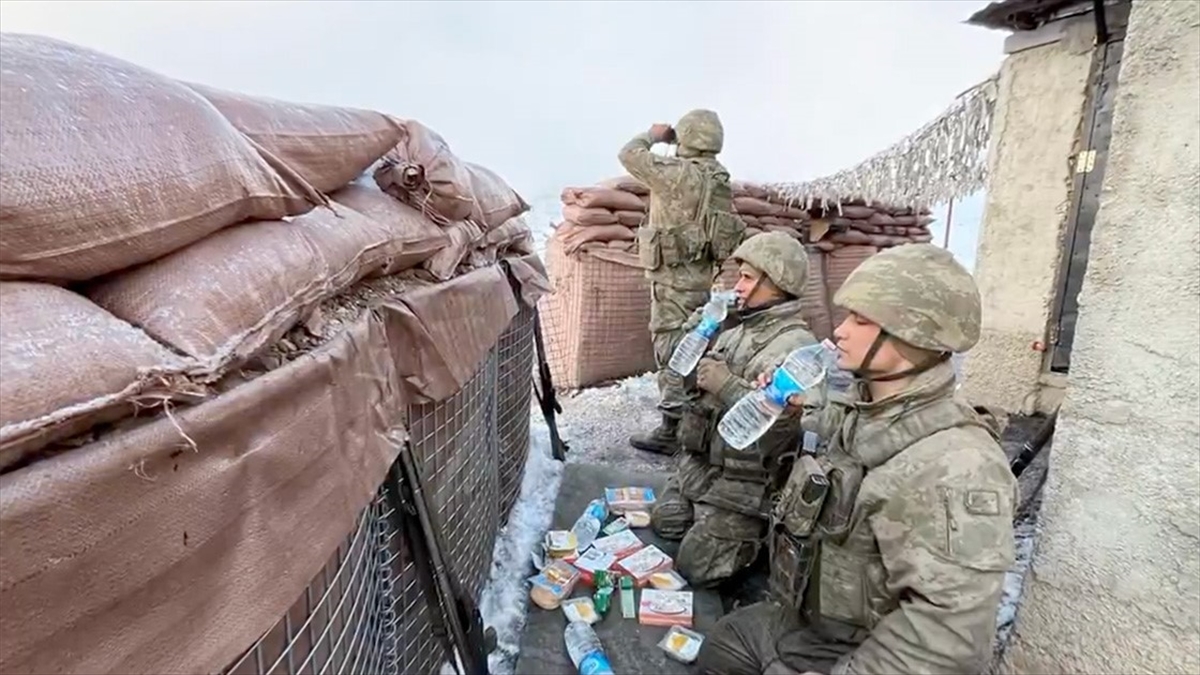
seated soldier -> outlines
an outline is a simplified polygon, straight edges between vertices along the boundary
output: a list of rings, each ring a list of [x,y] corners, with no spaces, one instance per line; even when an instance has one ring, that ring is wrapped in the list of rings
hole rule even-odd
[[[754,562],[764,537],[773,489],[787,473],[777,468],[789,455],[793,457],[800,437],[799,419],[780,420],[758,441],[740,452],[728,447],[716,430],[723,413],[753,389],[754,380],[797,348],[816,343],[800,314],[800,300],[807,274],[807,257],[802,244],[785,234],[767,232],[744,241],[732,256],[740,266],[735,292],[739,308],[716,337],[709,350],[685,384],[688,393],[679,428],[675,471],[652,512],[652,526],[662,537],[681,541],[675,567],[694,586],[702,588],[720,582]],[[688,322],[689,329],[698,323],[702,308]]]
[[[916,244],[889,249],[860,264],[838,291],[833,302],[851,313],[835,331],[839,366],[854,373],[857,383],[849,404],[823,403],[819,390],[802,403],[804,425],[830,441],[824,454],[799,456],[772,512],[770,600],[723,616],[702,647],[697,663],[703,672],[723,675],[808,673],[881,675],[899,673],[980,673],[990,657],[1004,575],[1014,561],[1012,518],[1018,490],[993,428],[955,393],[955,376],[949,356],[969,350],[979,338],[981,303],[973,278],[948,252],[932,245]]]

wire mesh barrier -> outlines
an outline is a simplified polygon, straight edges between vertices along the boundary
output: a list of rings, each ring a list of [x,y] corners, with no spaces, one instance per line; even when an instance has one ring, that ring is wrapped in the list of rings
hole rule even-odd
[[[434,629],[435,617],[442,615],[438,598],[422,584],[412,555],[413,545],[394,526],[386,495],[398,487],[385,482],[355,527],[287,613],[225,672],[231,675],[291,675],[329,673],[434,673],[448,656]],[[443,557],[462,588],[477,599],[490,571],[494,542],[502,521],[517,496],[528,448],[530,398],[535,361],[533,342],[534,310],[523,306],[473,377],[453,396],[437,403],[409,407],[408,428],[414,457],[420,465],[424,491],[444,543]]]

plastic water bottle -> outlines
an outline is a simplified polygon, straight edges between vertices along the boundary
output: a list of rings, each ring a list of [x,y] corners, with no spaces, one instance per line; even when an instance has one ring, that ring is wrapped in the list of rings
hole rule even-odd
[[[603,522],[607,519],[608,513],[607,505],[604,499],[594,499],[589,503],[584,512],[573,525],[571,529],[576,535],[577,545],[576,550],[581,553],[591,545],[599,534]]]
[[[735,296],[729,291],[713,294],[704,308],[702,317],[698,326],[685,335],[673,353],[668,363],[669,369],[682,376],[686,376],[694,369],[705,352],[711,339],[727,316],[728,308]]]
[[[803,393],[821,384],[829,372],[836,369],[836,347],[828,339],[819,344],[803,347],[793,351],[775,371],[770,384],[743,397],[722,418],[718,426],[718,431],[723,439],[734,449],[741,450],[751,445],[766,433],[783,412],[790,396]]]
[[[615,675],[604,651],[603,645],[591,625],[585,622],[573,621],[566,626],[564,633],[567,650],[580,675]]]

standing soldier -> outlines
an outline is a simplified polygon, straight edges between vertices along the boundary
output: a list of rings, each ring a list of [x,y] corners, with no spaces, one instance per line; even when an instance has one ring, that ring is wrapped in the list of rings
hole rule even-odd
[[[628,173],[651,189],[649,216],[638,232],[639,259],[651,284],[651,317],[649,328],[653,343],[658,376],[662,422],[654,431],[633,436],[629,443],[639,450],[672,455],[677,447],[677,431],[684,398],[682,378],[666,369],[667,362],[683,335],[683,325],[693,311],[705,304],[723,262],[741,242],[745,226],[733,213],[730,174],[716,157],[723,147],[723,127],[715,111],[694,110],[682,116],[675,129],[665,124],[656,124],[646,133],[640,134],[623,147],[618,158]],[[661,156],[650,152],[654,143],[678,143],[676,157]]]
[[[801,300],[807,276],[807,256],[801,243],[785,234],[770,231],[745,240],[732,256],[739,265],[739,278],[734,289],[739,304],[730,328],[721,330],[711,348],[697,366],[695,387],[686,387],[687,397],[679,430],[680,450],[676,456],[676,469],[652,511],[652,526],[662,538],[681,540],[675,566],[694,587],[708,587],[725,580],[754,563],[765,535],[772,495],[787,474],[788,460],[799,446],[800,428],[798,417],[778,419],[762,438],[743,450],[732,449],[717,432],[718,423],[728,409],[753,390],[753,382],[797,348],[817,344],[801,315]],[[700,310],[685,324],[688,329],[700,321]]]
[[[899,673],[981,673],[990,657],[1004,575],[1014,561],[1013,516],[1018,490],[993,428],[956,394],[950,354],[967,352],[980,337],[981,302],[974,280],[949,252],[928,244],[910,244],[884,251],[862,263],[838,290],[833,302],[851,312],[835,331],[841,368],[854,372],[859,384],[849,404],[803,401],[803,425],[829,441],[825,455],[799,457],[775,507],[771,535],[771,601],[750,606],[722,618],[703,645],[698,661],[702,672],[724,675],[805,673],[875,675]]]

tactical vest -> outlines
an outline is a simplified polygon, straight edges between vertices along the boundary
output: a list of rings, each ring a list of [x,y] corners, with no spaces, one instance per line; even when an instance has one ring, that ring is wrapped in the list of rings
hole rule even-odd
[[[744,238],[746,225],[732,211],[732,193],[729,173],[717,164],[691,160],[703,176],[704,188],[698,202],[696,214],[691,222],[663,224],[639,228],[637,234],[639,262],[651,280],[669,282],[673,275],[672,268],[701,265],[715,265],[717,269],[734,251]]]
[[[879,466],[920,441],[947,430],[968,427],[980,428],[995,440],[995,433],[972,409],[947,395],[905,411],[898,417],[867,421],[858,429],[859,411],[851,407],[834,439],[830,439],[827,452],[819,456],[805,455],[797,461],[773,508],[770,538],[771,569],[770,592],[780,602],[795,608],[815,623],[817,618],[826,618],[867,630],[899,605],[885,592],[872,592],[866,585],[882,591],[887,578],[876,547],[868,554],[843,548],[849,534],[859,523],[852,521],[859,491],[869,469],[860,454],[847,451],[869,448],[873,466]]]
[[[764,500],[773,477],[779,475],[778,464],[789,451],[794,451],[799,443],[799,434],[785,434],[792,440],[787,448],[771,447],[774,441],[777,445],[781,434],[774,428],[752,446],[740,451],[732,449],[721,437],[717,430],[720,419],[726,410],[714,394],[706,393],[686,403],[681,418],[678,438],[683,451],[707,457],[709,465],[721,467],[722,478],[760,487],[752,495],[741,489],[736,494],[724,495],[719,488],[707,490],[702,499],[705,503],[753,516],[766,517],[768,513]],[[774,340],[790,333],[807,330],[807,326],[801,322],[788,322],[765,331],[747,331],[744,326],[738,339],[724,351],[736,353],[744,340],[751,340],[749,353],[738,372],[730,371],[734,376],[745,377],[744,369]],[[690,499],[699,500],[701,495],[685,495]]]

